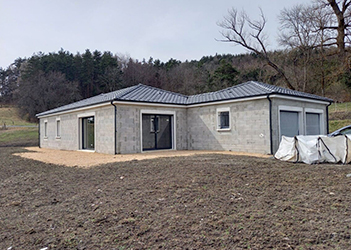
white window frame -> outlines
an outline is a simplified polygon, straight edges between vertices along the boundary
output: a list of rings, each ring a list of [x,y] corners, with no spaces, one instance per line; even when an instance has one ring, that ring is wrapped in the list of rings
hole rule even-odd
[[[324,111],[323,109],[305,108],[304,118],[305,122],[304,126],[305,128],[305,134],[307,134],[307,117],[306,119],[307,113],[318,114],[320,115],[320,133],[324,135],[325,133],[326,135],[325,122],[324,115]]]
[[[61,124],[61,120],[60,118],[56,118],[56,139],[61,139],[61,126],[62,128]]]
[[[231,129],[231,116],[230,107],[225,107],[221,108],[217,108],[216,112],[217,120],[217,131],[221,132],[230,131]],[[228,112],[229,118],[229,124],[228,128],[221,128],[220,117],[220,113],[222,113],[223,112]]]
[[[48,120],[44,120],[44,139],[47,139],[48,137]]]
[[[296,112],[298,113],[299,125],[299,135],[301,135],[305,134],[303,111],[303,108],[301,107],[291,106],[279,105],[278,108],[278,115],[279,133],[279,141],[281,138],[281,130],[280,117],[280,113],[281,111]]]
[[[171,115],[172,117],[172,129],[171,133],[172,137],[172,148],[170,149],[164,149],[167,150],[176,150],[176,113],[175,111],[163,110],[151,110],[141,109],[140,112],[140,148],[141,152],[149,152],[143,150],[143,146],[142,144],[143,140],[142,133],[143,135],[142,126],[142,115],[144,114],[167,115]]]
[[[94,112],[85,112],[87,113],[82,113],[77,115],[78,121],[78,126],[79,130],[78,137],[78,150],[84,152],[96,152],[97,143],[96,145],[97,138],[96,140],[97,134],[97,120],[96,113]],[[82,128],[82,118],[86,118],[89,117],[94,117],[94,150],[91,150],[83,149],[83,144],[82,139],[83,141]]]

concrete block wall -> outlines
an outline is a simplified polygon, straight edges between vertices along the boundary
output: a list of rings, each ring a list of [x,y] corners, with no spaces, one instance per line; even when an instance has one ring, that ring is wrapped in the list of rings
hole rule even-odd
[[[80,117],[89,116],[94,112],[95,140],[95,151],[101,153],[114,154],[114,107],[110,105],[98,108],[87,109],[83,111],[78,111],[61,114],[53,115],[40,119],[40,143],[41,147],[46,148],[69,150],[79,150],[81,146],[81,122]],[[56,120],[60,118],[61,135],[58,139],[56,136]],[[44,122],[47,121],[48,137],[44,137]]]
[[[128,153],[138,153],[142,151],[141,138],[140,124],[141,116],[141,110],[152,110],[156,112],[159,111],[162,115],[162,112],[175,112],[176,125],[176,150],[183,150],[187,149],[187,129],[186,125],[187,119],[187,112],[185,108],[161,107],[150,106],[132,105],[117,105],[117,153],[123,154]]]
[[[45,118],[40,119],[40,146],[44,148],[60,149],[67,150],[78,150],[78,121],[75,114],[69,113],[71,114],[56,115]],[[58,139],[56,136],[56,119],[60,119],[61,135]],[[47,122],[47,137],[44,137],[44,123]]]
[[[302,116],[301,114],[302,122],[301,120],[305,130],[305,117],[306,109],[314,109],[323,110],[322,120],[323,119],[324,119],[323,124],[323,130],[322,134],[326,134],[327,132],[327,124],[326,105],[324,104],[314,102],[310,102],[293,100],[278,98],[272,98],[272,133],[273,149],[273,153],[275,153],[278,149],[280,141],[280,137],[279,132],[280,134],[279,122],[280,124],[279,117],[279,106],[285,106],[295,108],[301,108],[302,110]],[[304,134],[304,131],[302,131],[301,134]]]
[[[95,151],[101,153],[110,154],[114,154],[115,152],[115,148],[114,117],[114,107],[112,105],[102,108],[95,109]]]
[[[140,114],[139,116],[140,111],[138,106],[130,105],[117,105],[117,154],[134,153],[141,152],[140,143]]]
[[[261,100],[257,100],[238,102],[228,104],[214,105],[190,108],[188,110],[188,149],[195,150],[224,150],[270,154],[269,113],[269,103],[267,99],[263,99]],[[230,123],[231,129],[228,131],[221,131],[217,129],[217,108],[230,108]]]
[[[188,139],[187,116],[187,109],[175,109],[176,113],[176,129],[177,127],[176,134],[176,149],[179,150],[187,150],[188,148]]]

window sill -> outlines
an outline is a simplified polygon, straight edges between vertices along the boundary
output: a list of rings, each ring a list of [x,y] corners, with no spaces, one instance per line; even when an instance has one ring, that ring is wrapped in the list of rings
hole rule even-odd
[[[42,138],[45,140],[46,140],[49,138],[47,137]]]
[[[95,150],[85,149],[80,149],[77,151],[82,152],[95,153]]]
[[[60,136],[56,136],[55,139],[59,139],[60,141],[61,137]]]
[[[217,131],[220,132],[227,132],[231,131],[231,128],[224,128],[222,129],[218,128]]]

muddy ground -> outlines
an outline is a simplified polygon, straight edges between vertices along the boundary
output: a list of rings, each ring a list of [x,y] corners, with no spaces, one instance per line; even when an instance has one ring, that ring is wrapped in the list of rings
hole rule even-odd
[[[311,165],[287,163],[272,159],[243,156],[210,154],[113,163],[89,168],[68,167],[40,162],[12,155],[25,149],[8,147],[0,149],[0,249],[193,249],[349,249],[351,244],[351,177],[345,176],[351,172],[351,165]]]

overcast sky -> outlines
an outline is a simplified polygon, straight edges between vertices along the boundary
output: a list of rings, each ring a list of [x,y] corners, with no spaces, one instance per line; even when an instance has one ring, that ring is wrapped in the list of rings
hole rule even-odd
[[[83,52],[87,49],[112,52],[114,54],[124,54],[139,60],[153,58],[166,62],[171,58],[183,61],[195,59],[197,60],[204,56],[227,53],[237,54],[246,52],[243,48],[226,43],[215,41],[221,38],[220,29],[217,25],[232,7],[246,11],[252,19],[258,16],[260,6],[268,20],[266,32],[269,36],[270,50],[277,49],[276,40],[279,26],[277,16],[284,7],[288,8],[300,3],[311,2],[307,0],[138,0],[5,0],[0,0],[0,67],[6,68],[17,58],[27,58],[40,51],[45,53],[56,52],[62,48],[72,53]]]

